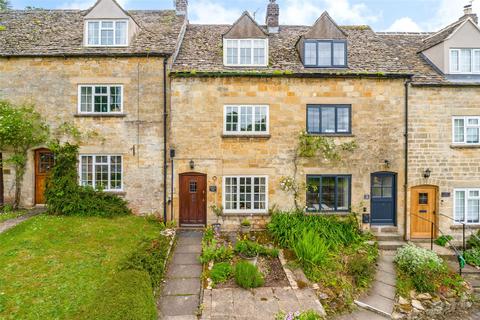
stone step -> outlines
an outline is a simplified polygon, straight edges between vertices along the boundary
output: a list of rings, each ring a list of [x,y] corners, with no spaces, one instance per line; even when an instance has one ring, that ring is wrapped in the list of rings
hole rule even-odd
[[[379,241],[378,244],[379,249],[382,250],[390,251],[394,251],[406,244],[406,242],[402,241]]]
[[[393,233],[397,234],[398,232],[398,228],[394,226],[373,226],[369,229],[374,233]]]
[[[403,237],[400,235],[396,233],[374,233],[374,235],[378,242],[379,241],[403,241]]]

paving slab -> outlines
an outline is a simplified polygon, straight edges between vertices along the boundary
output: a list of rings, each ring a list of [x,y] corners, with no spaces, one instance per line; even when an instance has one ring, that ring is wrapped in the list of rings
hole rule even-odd
[[[199,255],[200,254],[190,253],[177,253],[175,252],[171,263],[174,265],[201,265],[198,259]]]
[[[183,245],[178,244],[176,247],[175,252],[178,253],[196,253],[201,252],[202,248],[201,249],[201,244],[194,244],[190,245],[186,244],[181,244]]]
[[[173,279],[168,279],[163,289],[163,295],[180,295],[195,294],[200,295],[200,281],[196,278],[171,278]]]
[[[382,320],[389,319],[371,311],[362,309],[358,309],[353,312],[354,313],[342,315],[335,318],[333,319],[338,320]]]
[[[185,265],[178,264],[176,265],[171,265],[168,269],[166,276],[166,278],[198,278],[201,276],[202,272],[202,266],[200,265],[195,265],[191,264]]]

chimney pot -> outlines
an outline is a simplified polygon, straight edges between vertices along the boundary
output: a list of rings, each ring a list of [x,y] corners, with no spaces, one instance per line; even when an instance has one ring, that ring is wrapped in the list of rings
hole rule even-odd
[[[460,19],[460,20],[464,20],[468,18],[471,18],[477,25],[478,23],[478,18],[477,14],[473,12],[473,9],[471,4],[464,6],[464,14]]]
[[[465,5],[464,8],[464,13],[465,15],[469,15],[473,13],[472,5],[470,3],[469,5]]]
[[[174,0],[176,15],[181,16],[187,16],[188,2],[188,0]]]
[[[269,0],[269,3],[267,7],[266,18],[266,23],[268,30],[269,33],[278,33],[279,29],[279,6],[276,2],[276,0]]]

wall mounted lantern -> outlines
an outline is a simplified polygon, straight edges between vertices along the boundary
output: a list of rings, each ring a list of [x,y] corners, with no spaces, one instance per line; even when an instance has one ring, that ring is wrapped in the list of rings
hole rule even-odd
[[[194,170],[195,166],[195,162],[192,160],[190,160],[189,165],[190,165],[190,169],[193,170]]]
[[[427,179],[429,178],[431,174],[431,170],[428,168],[424,171],[423,176],[426,180]]]

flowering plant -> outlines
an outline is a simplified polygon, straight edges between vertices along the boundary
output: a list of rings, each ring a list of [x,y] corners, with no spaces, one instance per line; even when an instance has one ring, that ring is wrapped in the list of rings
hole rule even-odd
[[[276,320],[320,320],[324,318],[321,316],[316,312],[312,310],[308,310],[310,311],[300,312],[300,311],[285,313],[286,312],[281,312],[276,315]]]
[[[416,246],[412,244],[407,244],[398,250],[394,260],[400,269],[410,274],[414,274],[425,268],[427,264],[430,269],[434,269],[440,272],[444,266],[443,261],[436,253],[427,249],[421,248]]]

